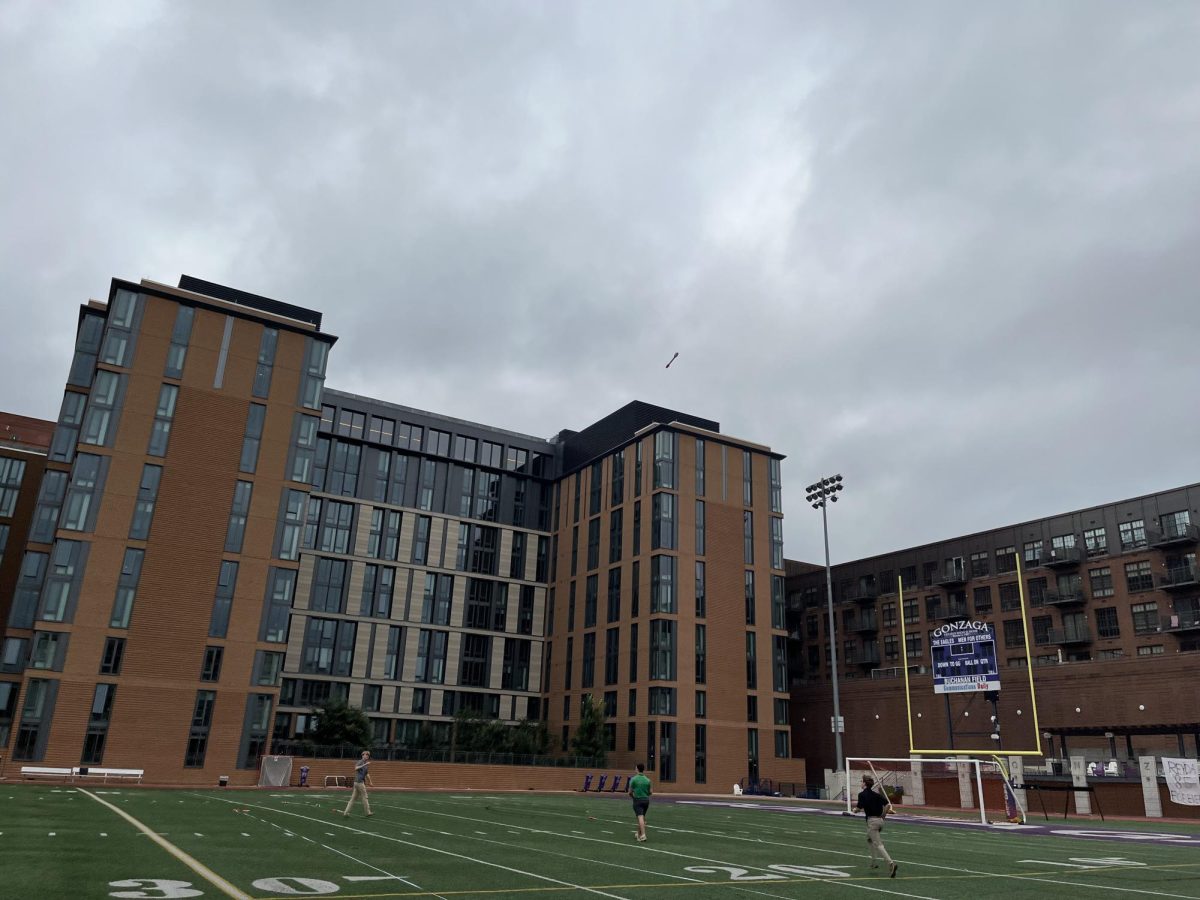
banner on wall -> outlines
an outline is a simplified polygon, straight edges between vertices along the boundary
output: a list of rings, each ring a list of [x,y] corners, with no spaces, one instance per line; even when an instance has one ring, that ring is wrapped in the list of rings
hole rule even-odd
[[[1169,797],[1172,802],[1182,805],[1200,806],[1200,761],[1193,759],[1179,759],[1162,757],[1164,775],[1169,792]]]

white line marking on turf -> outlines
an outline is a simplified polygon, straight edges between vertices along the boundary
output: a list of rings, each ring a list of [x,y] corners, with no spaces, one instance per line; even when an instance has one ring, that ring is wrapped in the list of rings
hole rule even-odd
[[[80,792],[113,811],[135,827],[144,834],[227,896],[239,900],[253,900],[246,894],[193,857],[152,831],[147,826],[131,815],[85,789],[80,788]]]
[[[321,846],[330,851],[345,857],[369,869],[382,873],[384,877],[391,879],[396,879],[418,891],[422,890],[420,885],[402,876],[392,874],[383,869],[373,865],[335,848],[322,844]],[[370,876],[359,876],[355,877],[347,876],[346,880],[365,880]],[[432,894],[432,896],[438,897],[443,900],[447,899],[437,894]]]
[[[335,825],[360,836],[371,837],[409,846],[432,853],[440,854],[527,877],[537,880],[570,888],[587,893],[612,898],[616,900],[628,900],[620,895],[609,893],[599,889],[586,886],[490,861],[472,857],[440,848],[411,841],[403,841],[391,836],[362,830],[349,825]],[[258,809],[327,825],[323,820],[291,811],[256,805]],[[240,900],[252,900],[245,895],[239,895]],[[221,799],[221,801],[232,804],[238,801]]]

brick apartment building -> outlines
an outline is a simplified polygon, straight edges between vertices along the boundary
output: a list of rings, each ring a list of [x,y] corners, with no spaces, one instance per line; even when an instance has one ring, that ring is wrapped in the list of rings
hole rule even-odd
[[[1192,485],[839,565],[832,569],[841,703],[846,755],[908,756],[903,667],[908,666],[915,745],[922,748],[1035,749],[1040,734],[1044,752],[1051,757],[1084,752],[1095,758],[1134,759],[1140,751],[1194,756],[1200,753],[1200,695],[1193,687],[1200,657],[1200,578],[1196,564],[1200,516],[1200,485]],[[794,711],[803,738],[798,750],[814,772],[833,767],[829,638],[825,570],[789,571],[788,592]],[[934,696],[929,637],[938,626],[964,618],[994,625],[1001,674],[999,743],[992,739],[991,707],[978,695]],[[1029,647],[1025,643],[1017,573],[1019,558],[1028,607]],[[1034,729],[1028,666],[1032,665],[1039,723]],[[902,647],[900,617],[908,639]],[[952,729],[959,742],[946,745]],[[897,581],[904,585],[902,606]]]
[[[789,717],[779,454],[720,433],[717,423],[635,401],[584,430],[543,439],[324,388],[326,365],[333,342],[319,313],[184,276],[179,286],[113,280],[107,301],[81,308],[75,353],[56,424],[25,420],[36,441],[0,440],[0,518],[0,602],[6,609],[0,676],[0,749],[16,763],[145,767],[151,781],[213,783],[219,774],[252,770],[272,740],[302,737],[313,727],[313,705],[337,696],[368,712],[377,743],[404,746],[466,709],[506,722],[542,718],[564,750],[586,694],[605,703],[612,765],[648,761],[665,789],[729,784],[749,774],[803,782],[804,762],[793,758]]]

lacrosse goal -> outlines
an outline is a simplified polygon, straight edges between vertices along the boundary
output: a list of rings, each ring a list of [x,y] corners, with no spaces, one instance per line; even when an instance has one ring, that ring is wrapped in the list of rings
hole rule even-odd
[[[864,775],[873,777],[877,788],[884,791],[895,808],[906,810],[977,810],[981,824],[1025,822],[1024,802],[1013,787],[1003,763],[999,760],[964,757],[929,758],[883,758],[847,757],[845,775],[846,810],[852,810]]]

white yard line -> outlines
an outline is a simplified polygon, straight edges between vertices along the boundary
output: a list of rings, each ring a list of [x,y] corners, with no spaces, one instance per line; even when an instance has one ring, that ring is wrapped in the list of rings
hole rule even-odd
[[[406,841],[387,835],[363,830],[335,822],[334,826],[363,836],[376,838],[426,851],[464,860],[526,877],[617,900],[628,900],[618,895],[575,883],[481,859],[412,841]],[[252,807],[294,817],[326,826],[330,826],[327,821],[295,812],[254,804],[247,804]],[[221,799],[221,801],[232,804],[236,801]],[[238,895],[245,900],[252,900],[244,895]]]
[[[83,788],[78,788],[79,792],[89,797],[117,814],[144,834],[227,896],[239,900],[253,900],[245,893],[175,845],[160,836],[140,821],[114,805]]]

